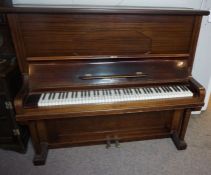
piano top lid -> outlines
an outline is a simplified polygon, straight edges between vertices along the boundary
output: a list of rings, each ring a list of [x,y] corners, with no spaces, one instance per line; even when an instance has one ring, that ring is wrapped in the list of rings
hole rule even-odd
[[[85,5],[87,6],[69,5],[32,5],[28,4],[24,5],[13,5],[11,1],[9,0],[2,0],[0,3],[0,12],[7,13],[27,13],[31,12],[38,13],[107,13],[128,14],[139,14],[160,15],[209,15],[210,12],[205,10],[198,10],[190,8],[186,8],[158,7],[146,7],[124,6],[93,6]]]

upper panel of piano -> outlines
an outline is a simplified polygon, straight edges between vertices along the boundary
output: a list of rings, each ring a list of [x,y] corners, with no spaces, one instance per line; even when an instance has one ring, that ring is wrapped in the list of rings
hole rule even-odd
[[[209,15],[208,11],[188,10],[175,10],[147,9],[95,8],[40,8],[18,7],[12,7],[8,5],[0,7],[0,11],[6,12],[10,27],[20,67],[23,74],[29,75],[30,89],[38,89],[51,86],[56,87],[60,84],[66,86],[72,85],[76,87],[82,84],[107,84],[131,82],[139,79],[139,83],[145,81],[158,82],[165,80],[176,80],[180,81],[185,80],[190,76],[199,32],[202,15]],[[147,75],[143,77],[123,78],[112,78],[109,83],[107,80],[98,78],[100,76],[129,76],[140,75],[140,72]],[[92,77],[97,76],[92,80],[84,80],[80,77],[87,76],[87,74]]]

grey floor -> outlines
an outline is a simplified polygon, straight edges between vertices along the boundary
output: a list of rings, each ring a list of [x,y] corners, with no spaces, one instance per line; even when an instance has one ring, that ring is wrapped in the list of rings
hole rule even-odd
[[[121,148],[117,148],[105,149],[105,145],[82,147],[69,148],[50,150],[49,153],[46,165],[37,167],[32,165],[33,151],[31,144],[29,146],[27,153],[23,155],[10,151],[0,150],[0,175],[211,175],[211,104],[207,111],[199,116],[192,116],[188,128],[186,139],[188,146],[187,150],[181,151],[177,151],[170,139],[165,139],[146,141],[133,142],[121,144]]]

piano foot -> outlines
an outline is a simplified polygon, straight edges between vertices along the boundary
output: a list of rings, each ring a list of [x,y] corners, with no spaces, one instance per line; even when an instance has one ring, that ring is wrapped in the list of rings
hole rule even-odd
[[[185,141],[180,139],[177,132],[173,132],[171,135],[171,137],[175,145],[178,150],[185,150],[187,147],[187,145]]]
[[[46,160],[48,152],[48,144],[46,143],[41,143],[41,153],[39,154],[35,154],[33,161],[34,165],[38,165],[36,166],[41,165],[45,165]]]

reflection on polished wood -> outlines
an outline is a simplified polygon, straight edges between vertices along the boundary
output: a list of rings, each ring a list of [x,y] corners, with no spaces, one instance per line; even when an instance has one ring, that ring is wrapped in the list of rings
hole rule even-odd
[[[204,105],[205,89],[191,77],[191,73],[202,15],[208,15],[207,11],[181,10],[167,10],[135,9],[131,10],[97,9],[60,9],[20,8],[2,7],[0,10],[6,11],[19,63],[24,79],[24,84],[15,101],[18,121],[29,126],[35,151],[34,165],[44,164],[47,156],[47,149],[52,148],[107,143],[108,145],[114,143],[118,146],[118,142],[171,137],[178,150],[187,148],[184,139],[191,111],[198,110]],[[170,86],[185,85],[192,92],[194,96],[166,99],[117,102],[38,107],[39,94],[46,92],[52,93],[59,92],[102,89],[129,88],[163,86]]]

